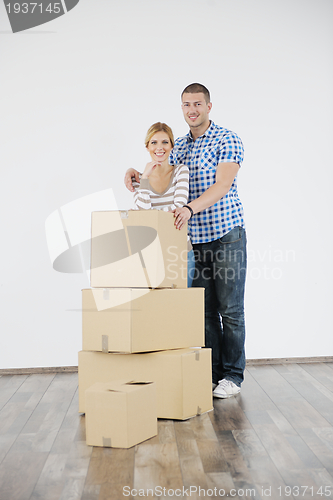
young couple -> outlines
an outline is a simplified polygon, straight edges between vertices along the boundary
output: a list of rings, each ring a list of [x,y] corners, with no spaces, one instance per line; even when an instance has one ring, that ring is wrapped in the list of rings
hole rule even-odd
[[[131,168],[125,174],[125,185],[134,193],[136,206],[140,209],[153,208],[174,211],[175,225],[179,230],[188,222],[189,235],[195,256],[195,269],[192,286],[205,288],[205,346],[212,349],[212,364],[213,396],[220,398],[227,398],[238,394],[244,377],[245,361],[245,339],[244,296],[246,269],[246,238],[243,208],[237,192],[237,174],[243,160],[243,143],[236,134],[213,123],[208,117],[212,107],[208,89],[201,84],[195,83],[186,87],[181,95],[183,115],[190,129],[187,135],[174,141],[171,129],[167,125],[158,123],[152,126],[147,133],[146,146],[152,158],[142,174]]]

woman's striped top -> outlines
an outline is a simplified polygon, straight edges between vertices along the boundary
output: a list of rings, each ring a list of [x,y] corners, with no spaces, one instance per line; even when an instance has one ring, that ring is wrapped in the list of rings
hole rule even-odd
[[[135,190],[134,195],[134,202],[137,209],[156,209],[166,211],[174,210],[177,207],[181,207],[187,204],[189,189],[189,171],[187,166],[181,164],[174,167],[169,184],[165,190],[161,193],[156,192],[151,186],[148,179],[144,179],[140,178],[140,184],[133,179],[133,186]]]

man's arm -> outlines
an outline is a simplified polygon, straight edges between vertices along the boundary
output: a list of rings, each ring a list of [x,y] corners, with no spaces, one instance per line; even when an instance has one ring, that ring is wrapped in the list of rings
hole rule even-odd
[[[140,175],[138,171],[132,168],[129,168],[126,172],[125,176],[124,181],[126,187],[129,191],[134,192],[135,190],[132,184],[132,178],[134,177],[138,184],[140,183],[140,179],[139,175]]]
[[[227,162],[225,163],[219,163],[216,170],[215,183],[211,186],[199,197],[188,204],[192,209],[194,214],[200,212],[213,205],[224,196],[228,193],[239,169],[239,164],[231,162]],[[175,219],[175,225],[180,230],[190,217],[191,215],[190,211],[186,208],[178,208],[174,211]]]

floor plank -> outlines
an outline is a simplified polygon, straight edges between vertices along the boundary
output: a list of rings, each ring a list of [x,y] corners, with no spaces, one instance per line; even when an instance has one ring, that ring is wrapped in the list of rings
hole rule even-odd
[[[15,376],[5,376],[1,377],[0,382],[0,411],[10,399],[16,392],[24,382],[27,376],[13,375]]]
[[[0,483],[1,487],[0,492],[0,496],[1,500],[26,500],[30,498],[36,483],[40,475],[48,456],[47,452],[37,452],[31,451],[27,452],[18,451],[14,452],[10,451],[0,466]]]
[[[242,397],[241,395],[237,395],[236,397],[227,399],[222,399],[214,398],[214,412],[210,412],[209,415],[211,419],[213,427],[215,431],[230,430],[248,428],[252,427],[246,416],[246,414],[241,407],[239,403]]]
[[[214,410],[186,421],[158,420],[158,435],[127,450],[86,446],[85,438],[85,416],[78,412],[77,373],[15,375],[0,376],[0,500],[118,500],[122,498],[136,499],[149,491],[149,499],[170,498],[170,492],[178,492],[177,498],[197,500],[205,497],[224,498],[267,500],[333,498],[333,363],[288,364],[248,366],[245,373],[245,379],[240,395],[226,400],[214,399]]]
[[[244,454],[247,465],[252,478],[253,483],[256,488],[256,495],[260,498],[268,497],[276,500],[281,499],[278,488],[285,484],[282,477],[267,453],[259,449],[257,444],[252,448],[255,441],[252,436],[251,441],[252,441],[250,450],[247,450]],[[235,437],[238,443],[239,436]],[[243,443],[244,436],[242,438],[242,445]],[[236,434],[234,430],[232,434]]]
[[[241,392],[238,397],[238,402],[241,407],[243,411],[260,410],[274,410],[276,407],[272,401],[260,385],[256,380],[251,373],[250,368],[245,371],[244,383],[243,381]]]
[[[8,400],[0,412],[0,463],[1,463],[23,429],[33,414],[54,376],[50,375],[45,377],[36,375],[30,377],[22,376],[20,384],[16,376],[15,385],[16,390]],[[3,376],[7,379],[7,385],[13,386],[10,380],[12,377]]]
[[[326,425],[328,423],[333,424],[333,392],[326,387],[330,385],[333,389],[333,380],[328,384],[329,380],[324,372],[323,368],[315,370],[311,369],[304,369],[303,365],[286,365],[284,366],[276,366],[275,369],[288,381],[291,386],[295,388],[298,392],[314,409],[317,412],[326,420]],[[321,378],[325,381],[325,385],[317,379],[317,377]],[[325,422],[323,421],[320,425],[325,425]],[[313,413],[313,415],[308,418],[315,418]],[[315,422],[312,426],[318,426]]]
[[[78,391],[77,388],[65,416],[54,440],[47,460],[31,497],[32,500],[55,500],[62,497],[81,498],[92,451],[92,447],[87,447],[84,440],[76,439],[81,418],[77,411],[78,405]]]
[[[135,454],[134,477],[134,482],[133,486],[137,490],[149,488],[155,491],[156,488],[162,488],[171,489],[182,488],[183,484],[181,467],[176,442],[160,444],[142,444],[136,447]]]
[[[308,373],[320,383],[320,384],[333,393],[333,363],[310,363],[306,364],[299,365],[302,369]]]

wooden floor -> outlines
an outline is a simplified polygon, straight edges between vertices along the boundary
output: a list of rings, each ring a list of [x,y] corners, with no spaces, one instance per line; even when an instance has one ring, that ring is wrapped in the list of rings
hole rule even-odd
[[[137,498],[177,498],[290,499],[318,499],[333,498],[333,362],[256,366],[248,366],[241,393],[235,398],[227,400],[214,400],[214,411],[186,421],[158,420],[159,435],[129,450],[89,447],[85,444],[85,418],[78,413],[77,373],[0,376],[0,500],[95,500]]]

